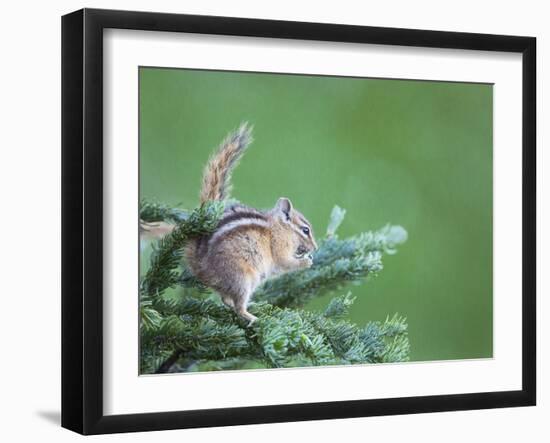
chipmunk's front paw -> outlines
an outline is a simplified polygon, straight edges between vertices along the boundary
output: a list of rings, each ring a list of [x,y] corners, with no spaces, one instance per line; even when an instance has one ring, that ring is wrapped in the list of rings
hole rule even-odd
[[[303,268],[308,268],[312,266],[313,264],[313,257],[311,252],[305,247],[301,245],[302,246],[299,246],[295,254],[296,261],[297,259],[298,261],[298,267]]]
[[[299,262],[300,268],[310,268],[313,264],[313,259],[311,255],[305,255],[304,257],[300,258]]]

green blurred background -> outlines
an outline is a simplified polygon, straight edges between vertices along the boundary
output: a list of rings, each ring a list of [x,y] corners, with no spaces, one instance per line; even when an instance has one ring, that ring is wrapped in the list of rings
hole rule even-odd
[[[319,238],[324,233],[331,209],[336,203],[347,210],[347,216],[339,231],[341,237],[381,227],[388,222],[406,227],[410,237],[395,256],[385,256],[383,272],[363,285],[350,288],[357,297],[350,319],[360,325],[398,312],[408,318],[412,361],[492,357],[492,85],[480,84],[245,73],[151,68],[140,67],[140,197],[192,209],[197,205],[203,165],[225,135],[245,120],[253,124],[255,141],[233,176],[233,195],[243,203],[260,208],[270,208],[280,196],[286,196],[310,219]],[[328,302],[329,296],[310,302],[309,309],[322,309]]]

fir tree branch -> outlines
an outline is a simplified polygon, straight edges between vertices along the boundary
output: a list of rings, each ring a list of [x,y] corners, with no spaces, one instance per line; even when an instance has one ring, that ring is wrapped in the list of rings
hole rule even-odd
[[[181,209],[171,207],[167,205],[156,202],[149,202],[142,200],[140,203],[140,219],[146,222],[155,222],[164,221],[178,223],[185,221],[189,216],[189,212]]]
[[[191,212],[185,220],[178,222],[175,228],[172,232],[161,239],[154,245],[149,268],[141,283],[141,294],[149,296],[158,295],[162,293],[166,288],[175,286],[179,278],[179,273],[175,271],[181,262],[184,246],[191,237],[206,234],[214,230],[223,212],[224,207],[223,202],[208,202]]]
[[[352,296],[350,291],[344,295],[333,298],[329,303],[327,307],[324,312],[325,317],[332,318],[341,318],[345,317],[348,313],[351,306],[355,301],[356,297]]]
[[[195,370],[199,367],[206,371],[209,362],[219,362],[210,366],[214,369],[221,365],[227,368],[242,367],[253,362],[255,367],[282,367],[404,361],[408,358],[408,340],[406,323],[398,315],[383,322],[370,322],[363,329],[340,317],[335,318],[324,313],[315,313],[297,309],[281,308],[264,303],[253,304],[250,309],[259,318],[250,328],[230,310],[216,301],[188,299],[178,310],[179,316],[166,317],[158,329],[142,333],[142,347],[153,347],[163,349],[172,344],[174,350],[162,361],[157,362],[155,373],[169,372],[179,359],[194,362]],[[354,298],[347,295],[342,298],[349,307]],[[182,363],[182,367],[190,366]]]
[[[375,232],[368,232],[343,240],[338,239],[335,233],[335,228],[342,222],[344,211],[334,211],[327,231],[329,235],[322,243],[314,255],[314,262],[311,268],[284,275],[276,279],[270,280],[257,290],[254,296],[255,300],[264,300],[277,306],[296,307],[302,306],[314,296],[320,296],[326,293],[340,288],[345,284],[351,282],[358,282],[370,275],[375,275],[383,269],[382,260],[383,253],[393,254],[397,245],[405,241],[407,237],[406,231],[402,227],[388,225]],[[338,218],[338,224],[333,223],[334,213]]]
[[[326,232],[326,238],[330,238],[336,235],[337,230],[345,218],[346,210],[341,208],[337,205],[335,205],[332,210]]]

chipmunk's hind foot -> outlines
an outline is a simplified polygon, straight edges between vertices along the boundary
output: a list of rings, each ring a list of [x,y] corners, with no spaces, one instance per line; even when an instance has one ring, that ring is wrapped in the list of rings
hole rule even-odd
[[[252,325],[258,318],[249,312],[248,313],[247,307],[250,296],[248,296],[240,298],[235,302],[235,310],[238,315],[242,318],[248,321],[248,326]]]
[[[237,314],[244,319],[248,321],[248,325],[246,326],[251,326],[258,318],[252,314],[250,313],[245,309],[242,309],[237,311]]]
[[[236,302],[232,296],[223,294],[221,297],[223,304],[233,311],[240,317],[248,322],[248,327],[257,320],[257,317],[252,314],[248,312],[247,308],[248,296],[243,299],[237,299]]]

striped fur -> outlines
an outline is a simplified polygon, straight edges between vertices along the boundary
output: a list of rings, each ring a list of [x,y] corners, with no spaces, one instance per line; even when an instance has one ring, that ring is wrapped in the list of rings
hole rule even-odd
[[[226,212],[218,224],[217,229],[218,230],[230,223],[244,218],[251,219],[259,221],[266,221],[267,219],[266,215],[260,212],[250,208],[244,208],[237,211],[233,210]]]
[[[231,220],[225,223],[224,222],[223,218],[222,221],[216,230],[210,237],[208,241],[208,245],[209,247],[222,240],[233,233],[238,230],[248,229],[265,230],[269,229],[269,224],[265,218],[255,217],[250,217],[246,214],[238,214],[238,217],[232,217]]]
[[[218,223],[215,232],[207,236],[203,236],[196,240],[195,254],[197,258],[202,257],[208,252],[208,248],[214,243],[226,237],[234,231],[239,229],[241,232],[243,227],[260,228],[268,229],[267,217],[265,214],[252,208],[240,205],[230,207],[224,214]]]

